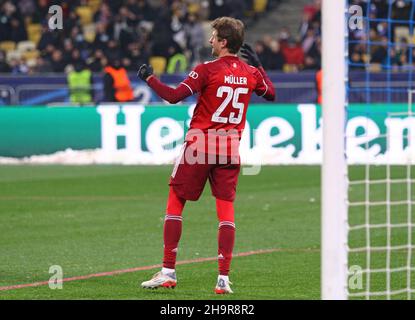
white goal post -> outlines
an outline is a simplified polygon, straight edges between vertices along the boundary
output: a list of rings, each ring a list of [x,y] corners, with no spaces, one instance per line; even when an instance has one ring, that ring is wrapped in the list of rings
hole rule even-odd
[[[347,299],[347,280],[348,274],[347,251],[347,167],[345,155],[345,150],[346,98],[346,83],[347,79],[346,56],[347,27],[346,20],[346,0],[322,0],[322,50],[323,98],[322,108],[323,120],[323,140],[322,193],[322,211],[321,228],[322,232],[321,245],[321,299]]]

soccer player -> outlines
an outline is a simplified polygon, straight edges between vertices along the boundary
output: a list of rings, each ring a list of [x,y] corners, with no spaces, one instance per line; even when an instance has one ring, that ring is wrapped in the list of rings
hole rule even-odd
[[[240,168],[240,160],[238,152],[239,144],[245,124],[248,103],[253,92],[272,102],[275,98],[275,90],[272,83],[267,76],[256,54],[249,45],[244,44],[244,24],[239,20],[228,17],[222,17],[212,21],[212,34],[209,42],[212,47],[212,55],[217,59],[197,65],[188,77],[174,89],[164,84],[153,74],[152,67],[144,64],[139,67],[138,76],[144,81],[162,98],[171,103],[176,103],[193,94],[199,93],[197,102],[180,156],[177,160],[170,178],[170,187],[164,225],[164,254],[162,270],[154,275],[152,279],[141,284],[143,288],[175,287],[177,283],[175,269],[177,251],[182,229],[182,212],[187,200],[196,201],[200,196],[208,179],[213,195],[216,199],[217,216],[219,221],[218,240],[218,256],[219,274],[215,290],[217,294],[232,293],[228,276],[231,262],[235,236],[234,207],[233,205]],[[249,64],[240,59],[237,54],[241,47],[241,54]]]

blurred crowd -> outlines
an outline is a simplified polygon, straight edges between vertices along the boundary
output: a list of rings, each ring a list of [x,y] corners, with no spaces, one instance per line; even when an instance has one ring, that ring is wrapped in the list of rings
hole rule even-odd
[[[151,56],[164,57],[167,62],[174,56],[183,64],[178,64],[179,70],[188,70],[197,62],[206,58],[210,51],[207,47],[209,21],[224,15],[241,19],[245,22],[256,17],[253,11],[254,0],[76,0],[67,1],[39,0],[0,0],[0,72],[7,72],[15,74],[28,74],[50,72],[67,72],[78,64],[82,64],[93,72],[100,72],[113,59],[120,58],[127,71],[136,71],[140,63],[148,63]],[[52,14],[48,12],[50,5],[60,5],[63,10],[63,28],[59,30],[50,30],[47,23]],[[21,52],[19,44],[29,42],[35,43],[35,48],[29,48],[32,53],[27,53],[26,46]],[[174,66],[168,70],[175,72]],[[279,2],[274,0],[267,3]]]
[[[135,71],[140,64],[149,62],[150,58],[155,56],[164,58],[163,71],[170,73],[189,70],[198,62],[210,59],[210,49],[208,43],[210,28],[209,22],[217,17],[226,15],[241,19],[247,24],[255,22],[255,0],[75,0],[71,1],[35,0],[0,0],[0,71],[15,74],[29,74],[49,72],[68,72],[79,63],[93,72],[101,72],[110,61],[119,58],[127,71]],[[360,69],[370,68],[374,71],[381,71],[388,65],[401,70],[413,65],[415,59],[409,22],[414,20],[413,1],[397,0],[370,0],[370,7],[367,0],[350,0],[349,5],[357,5],[361,7],[364,16],[369,15],[370,23],[363,22],[362,27],[349,32],[349,56],[351,68]],[[321,0],[312,0],[304,6],[300,25],[294,31],[285,26],[271,34],[264,35],[255,44],[255,48],[266,70],[293,72],[304,70],[317,70],[321,68]],[[47,22],[51,15],[47,10],[55,3],[63,8],[63,30],[50,30]],[[29,41],[36,44],[31,53],[20,54],[17,44]],[[267,0],[267,5],[271,7],[281,0]],[[2,43],[15,43],[13,48],[2,47]],[[398,20],[388,24],[388,19]]]
[[[369,16],[369,25],[365,20],[359,29],[350,30],[349,37],[349,57],[351,64],[351,68],[358,69],[371,69],[371,71],[380,71],[390,68],[393,70],[404,70],[413,69],[415,60],[415,53],[413,49],[413,31],[410,30],[413,26],[415,11],[415,5],[414,1],[398,0],[387,1],[383,0],[372,0],[369,7],[366,0],[352,0],[351,5],[359,5],[362,9],[364,16]]]
[[[281,70],[285,72],[295,72],[303,70],[318,70],[321,66],[321,0],[315,0],[304,6],[302,14],[301,22],[296,30],[291,30],[287,27],[283,27],[274,34],[268,34],[263,36],[261,40],[257,41],[255,45],[255,49],[261,59],[266,70]]]

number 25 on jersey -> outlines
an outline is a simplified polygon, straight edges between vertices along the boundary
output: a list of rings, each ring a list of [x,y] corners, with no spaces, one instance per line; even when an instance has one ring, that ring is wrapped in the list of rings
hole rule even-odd
[[[239,87],[234,90],[232,87],[226,86],[220,86],[217,91],[217,97],[222,98],[225,93],[227,95],[221,104],[212,116],[211,121],[219,123],[226,123],[239,124],[242,120],[244,108],[244,104],[238,101],[240,94],[247,94],[249,90],[248,88]],[[232,108],[239,110],[236,112],[230,112],[229,117],[225,117],[221,116],[222,113],[232,99]]]

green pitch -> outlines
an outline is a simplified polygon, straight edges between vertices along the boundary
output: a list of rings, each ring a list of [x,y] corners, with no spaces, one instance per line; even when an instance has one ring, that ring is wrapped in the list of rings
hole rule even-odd
[[[178,284],[176,289],[143,290],[138,285],[160,269],[149,267],[161,263],[163,221],[168,189],[167,183],[172,167],[122,166],[1,166],[0,171],[0,287],[49,281],[49,266],[61,265],[64,278],[94,275],[98,273],[142,267],[147,270],[127,272],[65,282],[62,289],[51,290],[47,285],[0,291],[0,299],[320,299],[320,168],[315,166],[291,166],[263,167],[259,175],[249,176],[241,175],[236,200],[236,234],[235,253],[251,253],[233,258],[230,277],[235,295],[218,296],[213,293],[217,275],[217,261],[197,261],[203,258],[214,258],[217,254],[217,221],[214,201],[208,186],[199,202],[187,202],[183,215],[183,231],[177,261],[191,260],[177,266]],[[268,249],[277,249],[268,253],[260,253]]]

